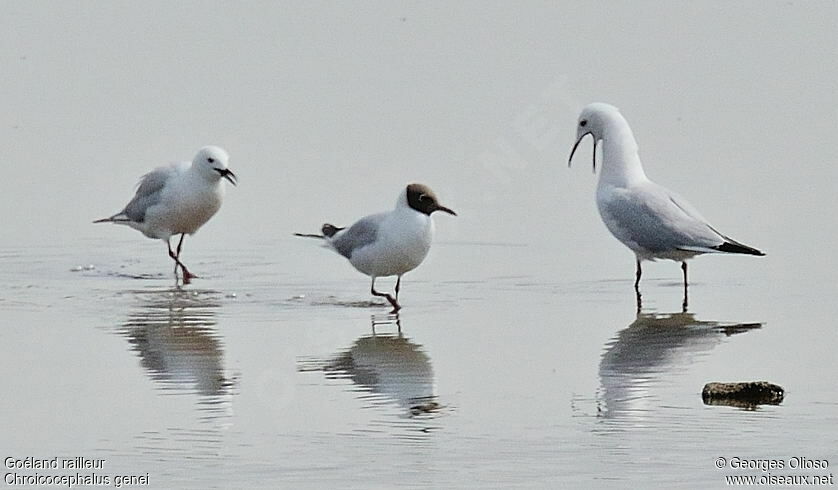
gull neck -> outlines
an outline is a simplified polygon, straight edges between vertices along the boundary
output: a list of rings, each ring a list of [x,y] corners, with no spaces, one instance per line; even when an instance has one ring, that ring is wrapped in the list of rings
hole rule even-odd
[[[602,137],[602,162],[599,183],[623,187],[648,180],[643,169],[638,150],[638,146],[632,131],[625,119],[620,115],[611,120]]]

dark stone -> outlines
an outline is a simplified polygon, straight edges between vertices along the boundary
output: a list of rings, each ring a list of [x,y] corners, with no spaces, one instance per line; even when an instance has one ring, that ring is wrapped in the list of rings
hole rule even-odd
[[[780,386],[763,381],[751,382],[723,383],[714,382],[706,384],[702,392],[703,402],[708,405],[726,405],[744,408],[753,408],[761,404],[779,405],[784,397],[784,389]]]

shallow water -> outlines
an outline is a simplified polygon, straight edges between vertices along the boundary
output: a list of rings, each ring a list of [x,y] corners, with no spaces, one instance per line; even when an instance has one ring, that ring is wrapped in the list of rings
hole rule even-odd
[[[700,488],[725,486],[725,475],[767,475],[767,470],[731,468],[735,459],[785,461],[772,475],[829,475],[838,463],[838,397],[834,346],[838,343],[833,218],[838,165],[835,65],[835,2],[737,4],[733,5],[662,3],[511,4],[459,3],[455,6],[378,4],[314,7],[309,3],[240,7],[201,4],[153,9],[131,3],[87,10],[72,4],[9,2],[0,21],[1,90],[8,104],[0,120],[0,205],[5,211],[0,239],[0,447],[4,457],[105,459],[99,475],[147,476],[151,488],[556,488]],[[596,213],[589,147],[581,148],[570,170],[566,165],[578,109],[596,99],[620,106],[639,140],[648,175],[688,198],[719,230],[769,253],[766,257],[701,257],[690,263],[689,310],[682,311],[681,271],[672,261],[645,265],[642,310],[635,311],[633,256],[608,234]],[[176,284],[164,246],[127,228],[89,223],[124,206],[137,176],[167,160],[188,158],[200,145],[224,145],[239,179],[218,215],[185,243],[184,260],[199,277],[187,287]],[[404,277],[399,316],[368,296],[369,283],[340,256],[291,235],[389,208],[405,182],[427,182],[459,216],[436,216],[437,238],[426,263]],[[700,392],[706,382],[768,380],[787,389],[782,404],[743,408],[703,405]],[[828,468],[789,469],[794,457],[829,461]]]
[[[551,282],[545,273],[462,281],[460,272],[440,267],[442,262],[470,264],[475,247],[489,263],[526,249],[523,261],[547,261],[550,249],[437,243],[432,260],[434,281],[426,274],[404,283],[404,310],[395,317],[384,304],[366,303],[364,277],[315,281],[343,259],[313,248],[307,274],[248,261],[243,250],[192,262],[194,271],[212,271],[187,287],[176,287],[172,277],[136,278],[133,269],[166,264],[166,256],[148,253],[129,263],[118,257],[135,246],[127,239],[104,246],[90,245],[100,260],[92,270],[75,271],[65,245],[28,250],[26,257],[4,249],[3,290],[5,324],[0,345],[4,376],[3,423],[4,444],[13,456],[82,456],[107,459],[106,473],[149,473],[152,486],[187,488],[346,486],[351,488],[524,486],[544,487],[570,483],[622,487],[630,483],[661,487],[723,484],[724,472],[713,468],[715,457],[772,458],[830,458],[834,453],[838,403],[833,381],[836,370],[825,339],[834,339],[824,284],[800,284],[808,293],[806,304],[763,286],[771,280],[759,268],[744,276],[733,271],[691,286],[691,312],[681,313],[677,266],[651,268],[672,276],[662,280],[650,271],[643,290],[656,301],[635,316],[630,260],[625,280]],[[703,405],[699,392],[707,381],[767,379],[785,386],[788,395],[781,405],[749,409]],[[287,241],[281,247],[307,247],[311,244]],[[265,283],[261,277],[284,276],[285,280]],[[712,266],[711,257],[693,263]]]

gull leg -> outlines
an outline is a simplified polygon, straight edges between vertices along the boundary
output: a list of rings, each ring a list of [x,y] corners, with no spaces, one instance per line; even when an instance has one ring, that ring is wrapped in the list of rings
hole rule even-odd
[[[634,285],[636,296],[636,301],[637,313],[639,314],[641,310],[642,306],[642,301],[641,294],[639,289],[639,285],[642,274],[642,269],[640,260],[636,260],[636,279]]]
[[[171,259],[172,258],[175,262],[174,269],[174,273],[177,283],[179,262],[177,257],[173,251],[171,247],[170,239],[165,240],[167,243],[168,253]]]
[[[395,298],[397,302],[398,300],[400,289],[400,287],[401,275],[398,275],[397,282],[395,286]]]
[[[183,272],[183,278],[185,284],[189,284],[192,278],[198,277],[190,272],[186,267],[179,259],[181,252],[183,242],[186,234],[182,234],[177,247],[176,256],[176,260],[180,266]]]
[[[636,279],[634,285],[635,290],[639,292],[639,285],[642,274],[642,269],[640,260],[636,260]]]
[[[175,265],[174,272],[177,278],[177,270],[179,266],[183,272],[183,280],[184,284],[189,284],[190,280],[194,277],[179,259],[181,249],[183,240],[183,236],[182,234],[180,242],[177,248],[177,254],[172,250],[170,241],[171,240],[167,239],[167,244],[169,256],[175,261]]]
[[[688,267],[686,261],[682,261],[681,268],[683,272],[684,284],[684,293],[682,305],[682,311],[686,313],[688,306]]]
[[[382,293],[375,290],[374,285],[376,278],[374,275],[372,278],[371,293],[373,296],[382,297],[386,298],[393,308],[392,312],[395,313],[401,308],[397,300],[387,293]]]

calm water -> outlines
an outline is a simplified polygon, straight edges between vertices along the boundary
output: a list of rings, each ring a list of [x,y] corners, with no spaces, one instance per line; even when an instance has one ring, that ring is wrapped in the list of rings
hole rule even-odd
[[[459,6],[288,4],[244,10],[200,4],[155,9],[116,3],[80,11],[67,4],[6,3],[0,21],[0,55],[7,75],[0,83],[8,103],[0,121],[3,227],[0,243],[0,448],[4,457],[105,459],[101,475],[147,475],[151,488],[377,488],[724,487],[724,475],[767,473],[716,467],[717,458],[828,460],[828,469],[772,470],[773,475],[829,475],[838,463],[838,397],[834,345],[838,342],[833,221],[838,150],[832,142],[838,123],[834,60],[836,6],[833,2],[672,5],[668,3]],[[683,313],[679,266],[668,261],[644,267],[643,310],[635,312],[633,256],[608,234],[595,211],[589,147],[566,169],[577,110],[593,99],[617,104],[635,129],[649,176],[687,196],[721,231],[769,253],[766,257],[703,257],[692,262],[689,310]],[[176,286],[164,246],[126,228],[89,224],[123,206],[138,175],[167,160],[186,158],[209,142],[227,147],[240,180],[215,218],[185,244],[184,261],[201,277],[185,288]],[[391,207],[402,185],[413,180],[427,182],[460,217],[436,216],[437,240],[426,263],[404,278],[400,316],[368,297],[369,282],[337,255],[290,235]],[[703,405],[700,394],[706,382],[766,380],[787,388],[783,404],[748,409]]]
[[[426,273],[404,284],[405,310],[395,319],[384,305],[367,306],[363,278],[316,280],[341,261],[305,242],[283,241],[248,253],[266,253],[264,263],[248,259],[246,250],[230,250],[192,263],[208,276],[179,289],[169,277],[133,278],[134,271],[169,267],[159,247],[149,247],[133,262],[117,256],[137,249],[127,237],[110,244],[68,248],[81,255],[92,252],[99,257],[95,269],[73,272],[67,246],[4,251],[3,306],[2,358],[6,396],[2,400],[4,445],[11,455],[96,457],[106,459],[109,472],[149,473],[154,487],[226,488],[241,483],[260,488],[312,486],[387,487],[397,484],[420,487],[549,486],[570,482],[619,487],[635,482],[660,487],[724,484],[713,463],[717,456],[753,458],[833,457],[838,404],[834,388],[835,367],[829,345],[835,339],[827,284],[796,282],[796,296],[766,286],[774,280],[758,267],[741,272],[749,261],[723,258],[696,260],[696,269],[726,260],[733,270],[695,283],[691,291],[692,311],[681,313],[677,265],[654,267],[644,291],[655,301],[635,316],[629,259],[622,279],[551,279],[548,274],[484,275],[464,281],[455,264],[474,271],[480,261],[501,263],[516,255],[522,262],[549,263],[555,251],[542,247],[438,243]],[[701,404],[700,391],[706,381],[767,379],[787,387],[787,399],[780,405],[749,410]],[[306,274],[270,262],[273,247],[312,254]]]

